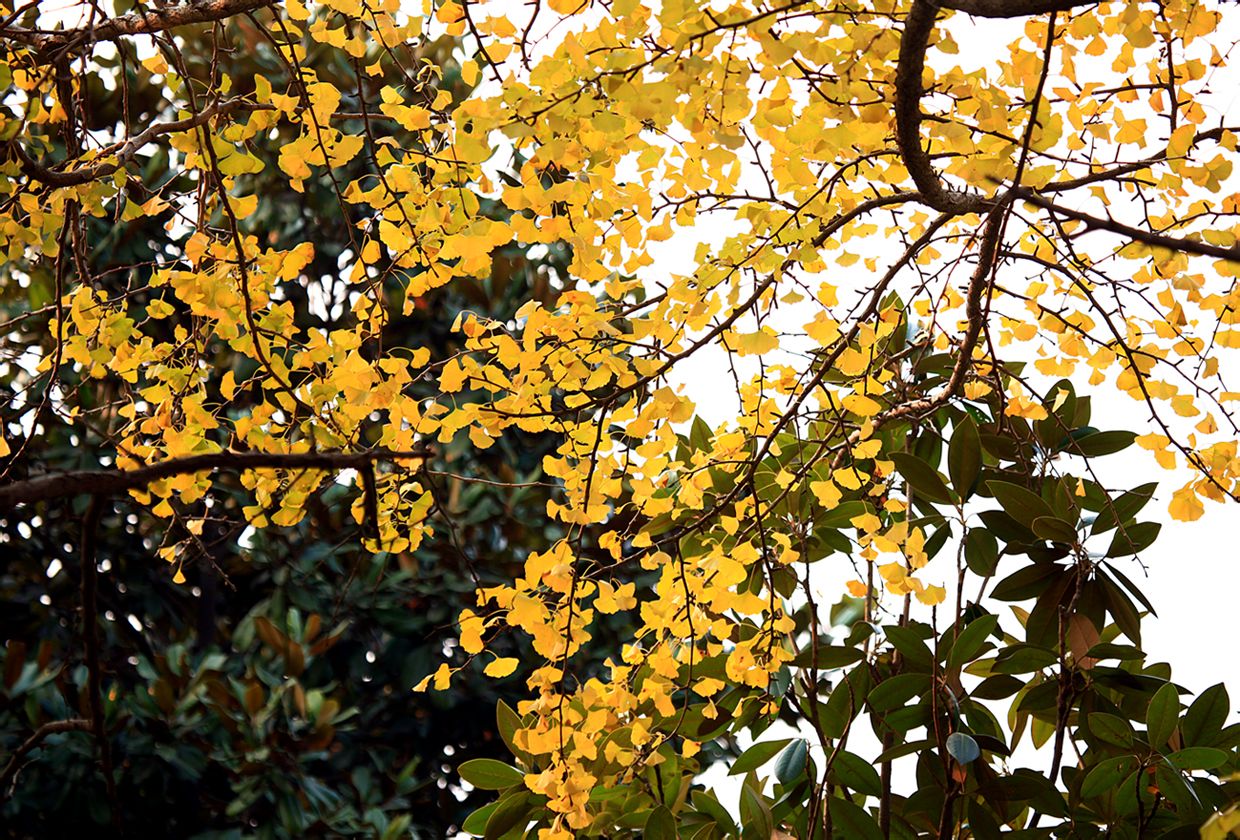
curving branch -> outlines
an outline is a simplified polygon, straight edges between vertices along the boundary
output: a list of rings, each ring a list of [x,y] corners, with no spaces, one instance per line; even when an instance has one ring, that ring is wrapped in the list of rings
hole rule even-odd
[[[379,461],[424,460],[432,455],[428,448],[408,451],[375,450],[352,453],[348,452],[269,453],[257,452],[221,452],[171,459],[130,470],[83,470],[51,474],[16,482],[0,487],[0,509],[80,495],[108,496],[131,490],[142,489],[157,481],[179,475],[219,470],[240,471],[259,469],[333,470],[360,469]]]
[[[25,741],[14,750],[9,760],[0,773],[0,803],[10,796],[10,787],[16,777],[25,756],[37,748],[45,738],[55,734],[78,731],[85,732],[91,731],[92,725],[90,721],[80,718],[53,721],[43,724]]]
[[[922,121],[921,100],[925,92],[922,79],[925,67],[925,57],[939,8],[933,0],[914,0],[905,19],[905,26],[900,42],[895,82],[895,112],[896,139],[901,158],[925,203],[940,212],[955,215],[983,212],[995,204],[992,199],[946,187],[932,165],[929,154],[923,145],[920,131]]]
[[[974,352],[980,339],[986,318],[983,305],[999,255],[998,249],[1002,236],[1006,208],[1000,207],[991,211],[982,230],[977,264],[969,282],[965,302],[966,327],[957,352],[957,358],[947,383],[933,396],[900,404],[874,417],[874,425],[879,426],[898,418],[928,414],[959,394],[972,367]]]
[[[898,57],[894,94],[895,135],[901,159],[921,194],[924,202],[939,212],[959,215],[984,212],[1001,203],[1003,199],[988,197],[951,188],[945,185],[932,163],[921,137],[921,126],[924,116],[921,110],[921,100],[925,93],[923,82],[926,55],[938,13],[943,8],[987,18],[1013,18],[1067,10],[1096,4],[1096,0],[914,0],[905,18]]]
[[[163,32],[181,26],[218,21],[233,16],[257,10],[272,5],[276,0],[197,0],[188,4],[160,7],[149,7],[143,11],[107,19],[90,26],[60,30],[41,30],[10,26],[0,29],[0,39],[23,43],[41,50],[74,49],[81,45],[99,41],[114,41],[130,36]]]
[[[193,116],[180,120],[153,124],[124,142],[102,152],[112,159],[79,169],[62,171],[45,166],[32,159],[17,141],[9,144],[20,160],[23,172],[33,179],[55,187],[65,187],[79,185],[110,176],[123,167],[146,145],[158,137],[173,133],[191,130],[206,124],[212,117],[223,116],[248,105],[242,98],[231,98],[208,107]]]

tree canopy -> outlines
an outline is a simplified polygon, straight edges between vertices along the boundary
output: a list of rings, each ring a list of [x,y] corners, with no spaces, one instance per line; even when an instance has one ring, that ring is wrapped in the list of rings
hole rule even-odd
[[[511,757],[468,759],[457,770],[471,788],[502,793],[461,823],[480,836],[810,837],[1221,837],[1236,826],[1240,735],[1224,687],[1182,687],[1141,649],[1141,622],[1158,604],[1141,586],[1141,561],[1160,534],[1151,499],[1184,522],[1240,495],[1231,350],[1239,346],[1234,123],[1223,6],[1196,0],[894,0],[701,3],[569,0],[513,4],[378,0],[206,0],[148,5],[3,6],[0,299],[6,304],[1,504],[8,540],[38,538],[80,557],[80,716],[30,709],[8,778],[51,739],[94,754],[116,829],[124,830],[118,792],[134,765],[117,752],[105,706],[136,662],[101,668],[102,647],[136,643],[100,631],[99,572],[149,563],[167,574],[169,597],[226,553],[284,562],[353,520],[353,571],[380,587],[392,559],[414,580],[463,561],[471,585],[444,628],[389,626],[380,648],[433,634],[421,672],[390,677],[411,706],[487,677],[520,690],[494,724]],[[235,717],[287,702],[330,750],[334,710],[314,709],[298,681],[320,628],[278,601],[280,616],[237,625],[266,643],[266,674],[234,673]],[[1169,472],[1170,485],[1123,486],[1109,457],[1123,451]],[[721,761],[739,778],[739,805],[730,811],[700,773]],[[320,807],[318,784],[289,787],[289,803]],[[316,674],[326,683],[359,679],[339,661]],[[843,567],[853,579],[824,591],[825,571]],[[188,691],[183,665],[164,685]]]

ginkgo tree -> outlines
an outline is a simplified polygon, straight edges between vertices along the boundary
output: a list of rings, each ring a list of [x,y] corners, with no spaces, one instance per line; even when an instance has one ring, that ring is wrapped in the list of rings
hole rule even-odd
[[[5,452],[23,471],[0,488],[0,504],[29,508],[87,498],[79,542],[88,561],[103,506],[125,504],[171,522],[225,471],[242,476],[252,528],[295,526],[325,486],[355,475],[354,515],[372,552],[405,552],[452,534],[435,516],[422,461],[457,439],[483,451],[516,431],[556,436],[542,471],[556,487],[545,513],[564,533],[523,558],[522,576],[480,589],[418,691],[444,690],[464,668],[524,681],[528,698],[497,713],[513,762],[466,762],[462,778],[501,795],[462,826],[481,836],[818,837],[1221,837],[1237,823],[1237,729],[1222,685],[1191,694],[1141,651],[1141,618],[1157,606],[1139,587],[1139,561],[1160,533],[1145,508],[1156,496],[1181,521],[1240,494],[1229,358],[1237,345],[1235,129],[1213,85],[1226,85],[1229,49],[1223,7],[1199,1],[895,0],[772,3],[578,2],[402,5],[398,0],[194,0],[49,17],[35,3],[4,11],[4,283],[51,279],[47,339],[18,360],[30,396],[6,409]],[[376,288],[397,283],[408,308],[429,290],[490,275],[497,247],[568,248],[573,283],[551,304],[531,299],[502,319],[464,312],[455,324],[465,349],[446,360],[383,340],[393,310]],[[281,284],[313,284],[314,235],[276,246],[263,230],[251,143],[274,135],[283,142],[276,166],[293,191],[329,182],[355,243],[338,260],[353,318],[346,329],[300,329]],[[164,214],[185,236],[124,292],[99,282],[85,220]],[[113,137],[91,131],[90,67],[117,61],[163,86],[174,105]],[[98,467],[62,474],[20,460],[43,412],[75,426]],[[435,88],[417,44],[456,37],[464,98]],[[246,37],[264,39],[289,67],[287,84],[228,72]],[[1171,473],[1171,485],[1119,486],[1107,457],[1126,450]],[[741,780],[734,810],[698,774],[720,760]],[[600,656],[597,624],[610,614],[630,617],[632,636]],[[355,79],[326,82],[315,66],[331,50],[351,57]],[[210,66],[189,68],[178,45],[191,36],[213,44]],[[1123,429],[1096,429],[1091,417],[1113,403],[1132,406]],[[224,345],[250,360],[243,370],[215,371],[211,348]],[[856,577],[824,600],[820,570],[844,566]],[[167,172],[136,164],[151,142],[168,145]],[[361,158],[367,174],[341,181],[343,167]],[[91,726],[102,742],[96,676]],[[793,737],[765,735],[780,720]],[[496,656],[500,642],[527,654]]]

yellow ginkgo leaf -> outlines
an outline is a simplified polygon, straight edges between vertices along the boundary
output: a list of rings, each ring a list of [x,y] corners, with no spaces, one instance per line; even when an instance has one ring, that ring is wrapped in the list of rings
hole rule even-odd
[[[518,664],[518,659],[510,657],[502,657],[494,660],[484,668],[484,674],[490,677],[497,678],[506,677],[514,672]]]

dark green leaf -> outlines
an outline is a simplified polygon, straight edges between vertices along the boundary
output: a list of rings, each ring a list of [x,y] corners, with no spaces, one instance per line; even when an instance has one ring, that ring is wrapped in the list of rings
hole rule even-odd
[[[522,724],[520,716],[501,698],[496,706],[497,730],[508,749],[517,757],[523,760],[528,760],[528,755],[517,747],[515,743],[515,734]]]
[[[1146,722],[1151,746],[1157,748],[1166,743],[1175,729],[1179,719],[1180,705],[1177,687],[1169,682],[1158,690],[1151,700],[1147,711]]]
[[[1135,433],[1127,431],[1110,431],[1106,432],[1096,432],[1073,440],[1065,446],[1066,451],[1088,457],[1099,457],[1118,452],[1130,446],[1136,437]]]
[[[987,577],[993,575],[997,566],[999,554],[997,541],[994,535],[982,528],[971,528],[967,534],[965,544],[965,560],[969,569],[980,576]]]
[[[947,504],[954,503],[953,495],[943,478],[934,468],[918,457],[906,452],[894,452],[889,457],[894,463],[896,469],[915,493],[930,501]]]
[[[969,695],[974,698],[984,700],[1004,699],[1013,695],[1023,687],[1024,682],[1017,678],[1010,675],[994,675],[983,680]]]
[[[1189,747],[1170,754],[1167,758],[1180,770],[1212,770],[1223,766],[1228,760],[1230,756],[1225,750],[1207,747]]]
[[[1058,661],[1058,655],[1052,650],[1031,645],[1017,644],[1005,648],[1001,650],[992,669],[992,673],[1001,674],[1015,674],[1028,673],[1046,668]]]
[[[937,743],[932,739],[922,739],[922,740],[896,745],[882,752],[875,760],[876,765],[892,761],[898,758],[915,753],[934,748]]]
[[[1034,520],[1040,517],[1054,517],[1054,512],[1040,496],[1021,486],[1005,481],[992,480],[987,483],[987,487],[998,501],[1005,512],[1018,522],[1027,527],[1031,527]]]
[[[1065,567],[1050,563],[1036,563],[1017,571],[997,584],[992,592],[992,597],[1004,601],[1021,601],[1037,597],[1048,588],[1057,577],[1069,573]]]
[[[769,807],[761,794],[753,790],[749,785],[745,785],[742,789],[740,801],[740,814],[743,831],[742,837],[746,839],[753,838],[757,840],[770,840],[774,829],[773,819]]]
[[[791,739],[783,739],[776,741],[755,743],[741,754],[733,764],[729,771],[729,775],[739,775],[758,768],[764,765],[789,744]]]
[[[960,632],[951,649],[948,660],[949,668],[960,668],[973,659],[982,647],[985,641],[996,628],[998,620],[997,616],[991,615],[983,615],[976,619]]]
[[[1079,536],[1075,528],[1068,522],[1055,516],[1040,516],[1033,521],[1031,528],[1035,535],[1043,539],[1055,542],[1074,544],[1078,541]]]
[[[796,667],[809,668],[816,665],[818,670],[832,670],[856,663],[863,658],[863,653],[858,648],[820,644],[816,648],[808,646],[800,651],[791,664]]]
[[[1090,770],[1083,781],[1081,788],[1081,796],[1087,799],[1106,793],[1117,785],[1127,776],[1136,769],[1137,761],[1133,756],[1120,756],[1102,761]]]
[[[487,821],[484,834],[485,840],[498,840],[516,827],[523,826],[528,821],[531,808],[531,802],[529,796],[524,792],[516,792],[500,799],[495,810]]]
[[[457,768],[461,778],[477,788],[485,790],[501,790],[523,782],[524,775],[520,770],[496,760],[483,758],[466,761]]]
[[[480,808],[471,813],[464,821],[461,826],[462,830],[471,835],[481,836],[485,834],[486,825],[490,817],[498,807],[499,803],[494,802]]]
[[[671,811],[665,805],[660,805],[651,812],[645,823],[643,830],[643,839],[648,840],[675,840],[678,836],[675,819]]]
[[[967,413],[956,425],[948,449],[948,469],[952,486],[961,498],[967,498],[977,480],[980,471],[982,455],[980,441],[976,423]]]
[[[929,688],[930,680],[928,674],[901,674],[882,681],[871,690],[867,701],[872,709],[879,712],[888,711],[900,707],[915,696]]]
[[[1122,526],[1117,529],[1107,551],[1107,557],[1119,557],[1137,554],[1149,547],[1156,539],[1161,529],[1161,524],[1152,522],[1144,522]]]
[[[884,633],[895,649],[904,657],[906,664],[913,670],[930,671],[934,661],[934,656],[926,643],[916,631],[910,628],[897,625],[888,625],[883,628]]]
[[[881,778],[870,762],[852,753],[842,750],[835,755],[831,770],[831,779],[849,791],[872,796],[880,795],[882,791]]]
[[[1090,648],[1085,656],[1100,660],[1114,659],[1121,660],[1139,660],[1145,657],[1144,652],[1134,646],[1109,643],[1099,643]]]
[[[1195,746],[1209,746],[1215,742],[1226,720],[1230,707],[1229,697],[1224,685],[1219,683],[1201,693],[1188,708],[1181,725],[1181,734],[1186,745]]]
[[[1097,535],[1115,527],[1120,522],[1126,522],[1139,513],[1152,497],[1158,485],[1152,482],[1140,486],[1124,493],[1112,500],[1104,496],[1105,501],[1090,532]]]
[[[712,792],[701,790],[694,790],[691,794],[691,800],[694,808],[703,813],[708,815],[727,833],[736,833],[736,827],[731,816],[718,800]]]
[[[775,775],[779,782],[786,785],[790,783],[801,775],[807,766],[808,752],[808,741],[799,738],[793,741],[780,755],[775,766]]]
[[[1107,713],[1093,713],[1088,716],[1089,731],[1102,740],[1107,743],[1125,748],[1131,746],[1134,734],[1132,727],[1128,722],[1117,716]]]
[[[849,800],[833,797],[829,801],[829,810],[833,825],[839,837],[851,840],[883,840],[883,836],[874,818],[866,811]]]
[[[1108,611],[1114,619],[1116,624],[1125,635],[1139,647],[1141,642],[1140,633],[1140,618],[1131,602],[1113,581],[1099,571],[1095,579],[1102,588]]]

